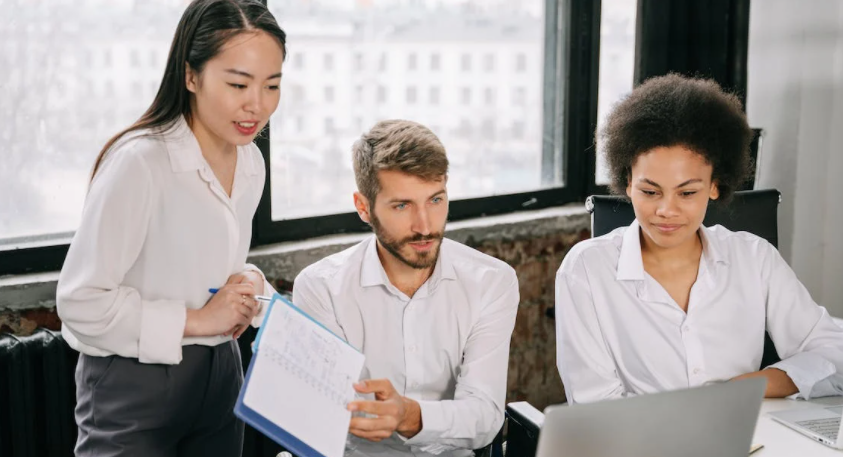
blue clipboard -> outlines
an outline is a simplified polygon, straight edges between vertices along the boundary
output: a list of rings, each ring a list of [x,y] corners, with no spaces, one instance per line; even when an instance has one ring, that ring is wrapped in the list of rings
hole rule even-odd
[[[257,357],[253,357],[248,368],[243,385],[238,396],[234,409],[236,416],[298,457],[325,457],[325,456],[247,406],[243,401]],[[276,292],[269,305],[261,326],[256,335],[253,352],[257,354],[260,348],[260,340],[270,314],[276,302],[280,302],[279,306],[288,306],[300,313],[323,328],[328,329],[301,310],[288,300]],[[334,334],[338,338],[346,344],[345,340]]]

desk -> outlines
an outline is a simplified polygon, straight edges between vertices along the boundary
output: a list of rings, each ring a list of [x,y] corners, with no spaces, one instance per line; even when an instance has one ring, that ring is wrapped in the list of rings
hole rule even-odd
[[[838,451],[813,440],[806,436],[775,421],[766,414],[770,412],[781,410],[803,408],[815,408],[825,406],[817,403],[798,400],[776,399],[764,399],[752,443],[765,445],[751,457],[790,457],[799,456],[822,457],[843,457],[843,451]],[[828,406],[843,404],[843,397],[833,397],[825,399],[817,399],[821,402],[829,402]]]

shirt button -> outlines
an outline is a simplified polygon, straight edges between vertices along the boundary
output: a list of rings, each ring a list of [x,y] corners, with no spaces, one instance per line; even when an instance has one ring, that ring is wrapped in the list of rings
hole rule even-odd
[[[685,332],[688,332],[690,329],[691,328],[687,325],[686,325],[681,329]]]
[[[412,388],[417,388],[419,387],[419,383],[417,382],[413,382],[411,385]]]
[[[695,374],[695,375],[700,373],[701,371],[701,369],[700,368],[696,368],[693,370],[693,374]]]
[[[410,352],[416,352],[417,348],[417,346],[415,345],[411,345],[409,349],[410,349]]]

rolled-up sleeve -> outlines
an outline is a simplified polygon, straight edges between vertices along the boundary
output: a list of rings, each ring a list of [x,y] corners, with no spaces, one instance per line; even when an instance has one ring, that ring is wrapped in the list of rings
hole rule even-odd
[[[499,282],[497,287],[490,288],[490,298],[467,340],[453,400],[429,401],[419,401],[422,419],[422,429],[417,435],[406,441],[407,445],[418,447],[423,451],[436,454],[452,449],[477,449],[489,444],[497,434],[503,423],[511,335],[513,331],[519,302],[518,282],[514,272],[510,270],[510,277]]]
[[[613,359],[605,342],[594,305],[586,272],[581,256],[570,254],[564,260],[557,273],[555,288],[557,359],[557,365],[569,403],[583,403],[623,397],[629,395],[619,377]]]
[[[324,282],[313,276],[310,269],[306,267],[296,278],[294,282],[293,293],[293,303],[311,317],[336,335],[345,340],[347,339],[338,322],[333,307],[330,295]]]
[[[107,157],[92,184],[86,200],[81,221],[73,240],[60,275],[57,291],[57,310],[66,331],[83,344],[125,357],[137,358],[143,363],[178,364],[182,357],[182,341],[186,317],[185,302],[178,300],[147,300],[135,289],[122,284],[125,275],[140,255],[158,195],[149,167],[140,155],[127,148]]]
[[[809,293],[774,247],[766,243],[763,247],[763,266],[764,282],[768,284],[767,299],[767,329],[782,360],[771,366],[786,372],[799,390],[797,396],[805,399],[824,396],[843,395],[843,331],[832,319],[825,308],[818,305],[812,300]]]
[[[277,292],[272,285],[267,279],[265,275],[257,266],[247,263],[244,268],[244,272],[249,271],[254,272],[260,275],[263,281],[263,288],[264,290],[263,295],[271,297]],[[252,319],[251,324],[254,327],[260,327],[265,317],[268,308],[267,304],[263,302],[258,302],[261,308],[257,315]]]

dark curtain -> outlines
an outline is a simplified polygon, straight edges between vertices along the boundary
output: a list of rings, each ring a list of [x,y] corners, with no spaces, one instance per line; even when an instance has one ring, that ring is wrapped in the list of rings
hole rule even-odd
[[[725,89],[737,93],[745,106],[747,77],[747,51],[749,20],[749,0],[639,0],[636,30],[636,59],[634,80],[636,85],[651,77],[673,72],[694,76],[713,78]]]

